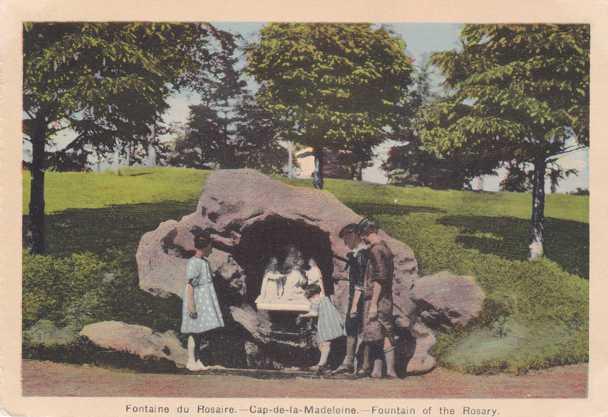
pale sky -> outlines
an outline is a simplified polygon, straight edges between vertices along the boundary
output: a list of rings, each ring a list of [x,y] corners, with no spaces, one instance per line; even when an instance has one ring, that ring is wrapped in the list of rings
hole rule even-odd
[[[388,23],[406,42],[408,55],[413,56],[418,63],[425,56],[436,51],[452,49],[458,46],[458,37],[461,26],[460,24],[437,23]],[[574,168],[578,170],[579,174],[562,181],[559,188],[560,193],[574,190],[578,187],[588,188],[588,150],[581,150],[566,155],[559,160],[563,168]],[[170,107],[165,115],[165,121],[186,123],[189,111],[188,105],[200,103],[197,94],[182,93],[171,97],[168,100]],[[264,24],[256,22],[227,22],[219,23],[214,21],[214,25],[221,29],[241,34],[248,41],[255,40]],[[392,144],[386,143],[377,147],[373,166],[364,170],[364,180],[379,183],[386,183],[386,177],[380,166]],[[489,191],[497,191],[499,183],[504,172],[500,176],[488,177],[483,178],[483,189]]]

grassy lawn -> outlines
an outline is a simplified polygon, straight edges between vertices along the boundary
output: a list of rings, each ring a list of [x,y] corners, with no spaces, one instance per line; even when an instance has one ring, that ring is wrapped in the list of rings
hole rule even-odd
[[[435,351],[444,366],[475,373],[507,370],[516,372],[558,364],[580,362],[588,360],[588,301],[589,247],[588,196],[549,195],[546,204],[546,259],[536,262],[527,262],[527,231],[531,202],[530,194],[447,191],[438,191],[425,188],[403,188],[329,179],[325,188],[358,213],[375,218],[388,233],[412,246],[424,275],[447,269],[457,273],[475,276],[488,295],[486,305],[481,319],[468,328],[441,334]],[[143,168],[124,170],[120,173],[46,173],[49,255],[66,256],[74,252],[90,251],[108,259],[122,253],[127,261],[129,273],[135,274],[134,254],[141,235],[155,228],[161,221],[180,218],[194,210],[208,172],[173,168]],[[29,197],[29,175],[24,173],[24,215]],[[289,181],[298,186],[310,186],[310,181]]]

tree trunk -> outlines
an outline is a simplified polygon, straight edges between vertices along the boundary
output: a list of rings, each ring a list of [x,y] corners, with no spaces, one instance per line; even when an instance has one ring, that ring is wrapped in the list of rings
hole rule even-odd
[[[322,149],[315,149],[314,154],[314,161],[313,182],[313,186],[318,189],[323,189],[323,156]]]
[[[45,208],[44,185],[45,155],[45,147],[46,123],[42,120],[38,120],[36,128],[32,138],[31,187],[29,209],[29,217],[31,237],[31,253],[38,254],[44,253],[46,248],[45,241],[45,216],[44,212]]]
[[[530,229],[529,260],[535,260],[541,258],[544,253],[543,243],[544,241],[544,216],[545,194],[545,178],[546,162],[544,156],[538,156],[534,162],[533,190],[532,193],[532,213]]]
[[[358,181],[362,181],[363,162],[358,162],[356,168],[356,180]]]

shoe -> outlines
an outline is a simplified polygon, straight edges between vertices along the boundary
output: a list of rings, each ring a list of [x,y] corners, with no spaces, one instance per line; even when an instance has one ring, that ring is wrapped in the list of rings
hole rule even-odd
[[[342,364],[337,368],[330,373],[333,375],[352,374],[354,373],[354,366],[352,365],[346,364]]]
[[[199,360],[193,363],[191,362],[189,362],[186,364],[186,368],[190,371],[194,372],[206,370],[209,369]]]
[[[317,373],[320,375],[326,376],[331,375],[332,370],[331,369],[328,365],[323,365],[319,367]]]
[[[371,370],[369,369],[362,368],[358,370],[357,370],[355,374],[356,377],[359,378],[365,378],[370,376],[371,372]]]

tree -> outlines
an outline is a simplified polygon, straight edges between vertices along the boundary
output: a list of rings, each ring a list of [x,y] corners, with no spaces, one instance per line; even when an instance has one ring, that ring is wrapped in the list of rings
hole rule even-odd
[[[253,96],[245,93],[239,97],[234,109],[227,113],[227,119],[206,105],[195,105],[190,107],[190,115],[186,126],[172,129],[176,136],[173,150],[167,162],[171,165],[207,169],[219,167],[226,168],[253,168],[269,174],[281,173],[287,157],[287,149],[279,143],[279,138],[274,128],[272,115],[258,105]],[[229,128],[225,129],[226,124]]]
[[[44,172],[48,165],[49,150],[59,131],[66,129],[74,133],[74,138],[59,152],[66,153],[87,148],[98,154],[112,152],[116,146],[131,146],[148,149],[151,131],[167,107],[166,98],[175,89],[186,86],[191,82],[188,75],[194,73],[213,74],[217,69],[215,64],[224,51],[215,44],[230,44],[232,35],[216,30],[213,26],[205,24],[129,23],[26,23],[24,27],[24,141],[32,145],[31,173],[31,197],[29,209],[32,239],[31,252],[40,253],[45,250],[44,183]]]
[[[439,157],[426,149],[418,142],[411,141],[404,145],[392,147],[389,151],[387,160],[382,164],[382,168],[387,172],[388,182],[395,185],[408,186],[424,186],[439,189],[469,189],[472,180],[481,175],[495,175],[495,166],[489,164],[481,157],[463,152],[453,153],[444,157]]]
[[[421,138],[426,147],[441,155],[445,155],[465,149],[469,152],[478,154],[496,166],[509,161],[527,162],[533,165],[532,213],[530,231],[530,260],[543,256],[545,190],[544,185],[548,161],[561,154],[589,145],[589,25],[465,25],[461,33],[461,45],[460,49],[433,54],[432,60],[442,71],[451,94],[445,99],[426,107],[419,121]]]
[[[374,147],[399,131],[403,122],[403,104],[411,79],[411,61],[404,53],[405,43],[384,27],[375,28],[368,24],[310,24],[279,23],[266,25],[260,32],[260,41],[247,47],[248,64],[246,69],[262,87],[257,94],[260,104],[271,113],[284,138],[314,148],[316,186],[322,188],[322,149],[353,151],[359,160],[370,159]]]
[[[533,185],[534,171],[527,168],[529,164],[512,161],[507,164],[507,175],[500,183],[500,189],[503,191],[520,192],[533,191]],[[548,160],[545,175],[549,180],[551,193],[556,193],[559,182],[572,175],[578,174],[577,169],[565,169],[559,166],[556,160]]]
[[[254,96],[245,94],[237,107],[236,132],[238,149],[235,156],[241,167],[253,168],[269,174],[277,174],[282,173],[288,156],[288,149],[280,143],[281,136],[274,123],[273,116],[270,112],[259,105]],[[293,166],[297,166],[297,161],[292,161]]]
[[[405,110],[406,127],[398,138],[401,144],[390,148],[387,159],[383,162],[382,167],[387,174],[389,183],[397,185],[423,186],[442,189],[463,189],[470,186],[470,182],[479,175],[495,175],[494,166],[485,162],[479,155],[470,153],[465,150],[460,150],[445,156],[439,156],[424,146],[417,129],[417,119],[422,108],[440,99],[439,95],[432,91],[431,72],[431,63],[428,57],[424,57],[419,65],[415,65],[414,80]]]
[[[236,168],[233,140],[227,126],[228,122],[214,109],[204,104],[190,105],[190,112],[187,124],[183,135],[176,137],[174,150],[168,164],[203,169],[209,169],[219,166],[223,168]]]

